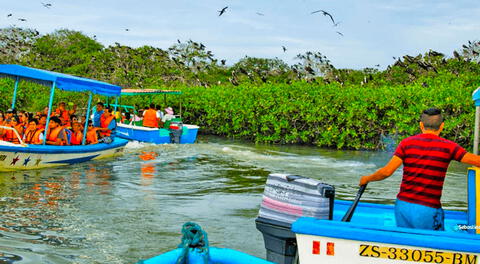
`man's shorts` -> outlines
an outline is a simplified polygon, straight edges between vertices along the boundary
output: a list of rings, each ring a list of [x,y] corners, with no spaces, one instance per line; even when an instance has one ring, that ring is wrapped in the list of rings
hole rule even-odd
[[[444,212],[442,208],[434,208],[412,203],[407,202],[397,199],[395,205],[395,213],[396,223],[398,227],[403,227],[420,229],[439,230],[444,230]]]

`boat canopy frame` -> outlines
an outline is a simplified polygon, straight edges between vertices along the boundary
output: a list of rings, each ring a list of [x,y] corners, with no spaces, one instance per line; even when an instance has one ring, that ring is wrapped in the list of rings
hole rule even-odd
[[[149,104],[151,104],[152,96],[153,95],[158,95],[163,94],[164,96],[164,103],[166,106],[166,98],[168,94],[181,95],[182,91],[177,90],[173,90],[151,89],[122,89],[120,96],[130,96],[149,95]],[[118,103],[118,97],[117,97],[114,104],[110,104],[115,107],[115,112],[118,106],[125,109],[126,110],[129,108],[133,109],[134,113],[136,113],[137,112],[134,106],[124,105]],[[180,115],[179,115],[181,118],[182,110],[182,105],[180,100],[180,110],[179,108]]]
[[[121,87],[119,86],[100,81],[56,72],[33,68],[20,65],[8,64],[0,64],[0,78],[11,78],[15,80],[14,91],[11,108],[15,110],[16,97],[20,79],[21,80],[32,82],[51,87],[50,94],[46,126],[43,141],[43,145],[45,145],[47,137],[52,109],[55,89],[77,92],[88,92],[89,96],[84,128],[84,132],[82,141],[82,145],[85,145],[92,98],[93,94],[118,97],[121,92]]]

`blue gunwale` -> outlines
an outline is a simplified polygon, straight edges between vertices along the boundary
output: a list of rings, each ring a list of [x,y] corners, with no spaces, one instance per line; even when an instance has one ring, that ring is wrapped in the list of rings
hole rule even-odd
[[[46,145],[29,145],[26,147],[18,146],[0,146],[0,151],[16,152],[21,153],[32,153],[55,154],[80,153],[85,153],[96,152],[109,149],[120,147],[126,145],[128,142],[128,140],[119,137],[115,137],[114,141],[110,144],[102,143],[87,145],[64,146]]]
[[[443,250],[462,251],[480,253],[480,236],[473,235],[463,231],[456,232],[451,230],[443,231],[424,230],[396,227],[394,222],[383,221],[394,217],[394,206],[369,203],[359,203],[357,210],[352,219],[352,222],[341,222],[338,216],[342,215],[352,202],[348,201],[335,201],[335,207],[334,220],[323,220],[307,217],[302,217],[292,224],[292,230],[294,233],[358,241],[373,242],[430,248]],[[466,212],[445,210],[445,216],[446,228],[451,227],[456,224],[467,224],[467,216]]]

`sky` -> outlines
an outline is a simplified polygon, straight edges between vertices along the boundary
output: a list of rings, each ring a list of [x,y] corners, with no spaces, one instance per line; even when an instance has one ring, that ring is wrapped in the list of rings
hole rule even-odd
[[[8,27],[13,25],[36,29],[42,34],[51,33],[58,29],[67,29],[79,31],[90,37],[96,36],[97,41],[108,47],[116,42],[133,47],[146,45],[167,49],[179,40],[201,42],[219,59],[226,59],[229,66],[244,57],[279,58],[289,64],[297,63],[295,55],[309,51],[319,52],[326,56],[336,68],[362,69],[367,67],[383,69],[394,63],[393,57],[423,54],[431,49],[452,57],[453,52],[469,41],[480,40],[480,0],[474,0],[269,0],[140,0],[136,1],[116,0],[16,0],[0,0],[0,28]],[[334,26],[330,18],[320,13],[310,14],[318,10],[327,11],[339,25]],[[226,12],[220,17],[218,11],[227,6]],[[52,4],[49,8],[41,4]],[[28,21],[19,21],[21,17]]]

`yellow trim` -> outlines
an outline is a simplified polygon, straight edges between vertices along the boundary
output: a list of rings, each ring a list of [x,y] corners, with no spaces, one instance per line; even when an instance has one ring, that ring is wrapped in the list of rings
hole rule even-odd
[[[475,184],[476,182],[475,191],[475,199],[476,209],[475,207],[476,213],[476,218],[475,222],[477,227],[480,227],[480,168],[476,167],[469,167],[468,170],[474,170],[475,172]],[[477,228],[475,232],[477,233],[475,234],[480,234],[480,228]]]
[[[476,174],[476,180],[475,178],[476,184],[476,188],[475,186],[476,192],[476,227],[480,227],[480,174],[478,170]],[[476,230],[476,234],[480,234],[480,228],[477,228]]]

